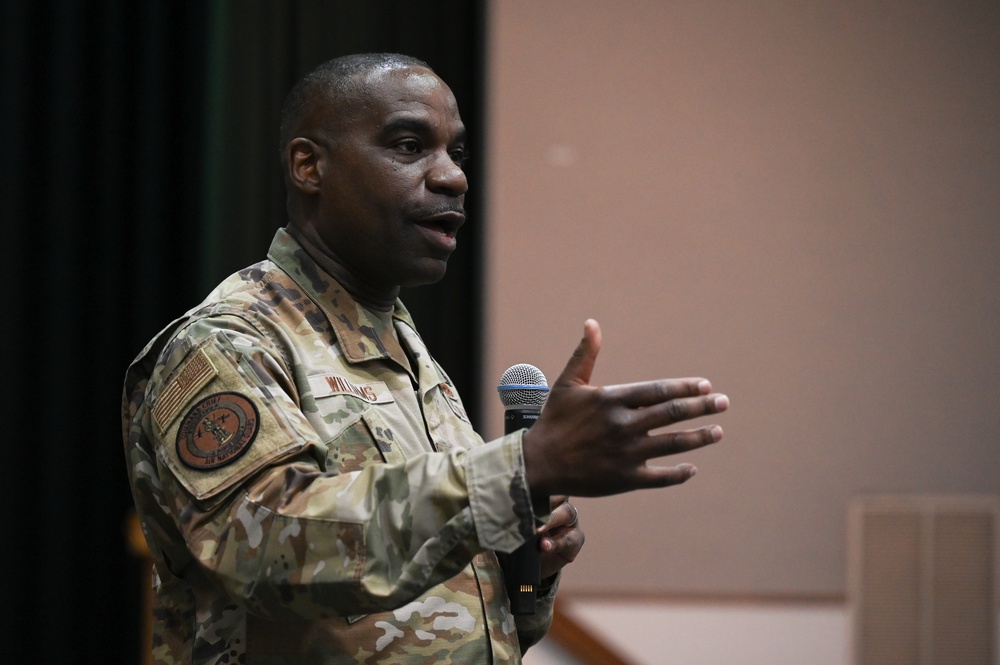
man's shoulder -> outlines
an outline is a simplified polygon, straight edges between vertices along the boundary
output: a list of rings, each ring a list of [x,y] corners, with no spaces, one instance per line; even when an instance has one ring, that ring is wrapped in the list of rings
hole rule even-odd
[[[261,303],[274,303],[275,293],[286,292],[293,282],[284,272],[269,260],[263,260],[232,274],[219,283],[202,301],[165,326],[153,336],[132,362],[128,371],[129,375],[139,372],[149,375],[154,367],[161,365],[171,357],[176,357],[178,349],[195,347],[210,336],[229,330],[257,330],[268,313],[268,307]]]
[[[259,329],[269,326],[268,322],[279,322],[286,319],[294,319],[296,325],[312,300],[297,285],[293,278],[279,266],[269,260],[263,260],[230,275],[206,296],[204,300],[179,319],[180,325],[173,324],[160,333],[169,332],[169,339],[175,338],[184,332],[200,337],[233,327],[243,330],[248,326]]]

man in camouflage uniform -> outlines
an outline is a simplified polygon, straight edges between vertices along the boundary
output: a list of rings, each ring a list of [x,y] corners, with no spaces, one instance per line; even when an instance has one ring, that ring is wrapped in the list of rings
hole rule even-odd
[[[283,163],[288,191],[289,225],[278,231],[265,260],[226,279],[205,300],[154,338],[127,371],[123,401],[123,424],[129,475],[140,520],[153,557],[155,593],[153,656],[156,663],[515,663],[548,629],[559,570],[577,556],[584,539],[566,494],[596,496],[684,482],[694,467],[652,468],[645,460],[715,442],[722,434],[716,426],[650,436],[655,428],[726,408],[726,401],[699,378],[604,388],[586,385],[601,341],[595,321],[586,323],[584,339],[554,388],[536,426],[485,444],[472,429],[453,384],[428,353],[398,295],[400,287],[440,280],[463,218],[465,133],[452,92],[424,63],[401,55],[361,55],[330,61],[308,76],[290,93],[282,118]],[[495,551],[510,552],[532,535],[537,521],[546,521],[541,539],[543,584],[535,614],[512,617]],[[555,496],[551,515],[533,515],[530,493]]]

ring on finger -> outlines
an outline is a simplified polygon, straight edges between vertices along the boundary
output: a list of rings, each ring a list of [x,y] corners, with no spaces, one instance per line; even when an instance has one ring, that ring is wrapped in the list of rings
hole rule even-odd
[[[579,519],[579,512],[577,508],[573,505],[567,501],[565,505],[572,510],[573,515],[572,520],[565,526],[574,526],[578,523]]]

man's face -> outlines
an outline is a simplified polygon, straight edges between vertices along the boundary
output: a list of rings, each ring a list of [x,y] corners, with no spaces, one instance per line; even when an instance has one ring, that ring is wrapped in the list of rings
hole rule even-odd
[[[434,73],[422,68],[379,70],[368,75],[364,89],[328,134],[324,149],[327,159],[320,181],[321,195],[315,228],[335,259],[355,277],[378,289],[434,283],[443,277],[448,259],[456,245],[456,232],[465,219],[464,195],[468,187],[461,165],[465,155],[465,132],[455,99],[449,88]]]

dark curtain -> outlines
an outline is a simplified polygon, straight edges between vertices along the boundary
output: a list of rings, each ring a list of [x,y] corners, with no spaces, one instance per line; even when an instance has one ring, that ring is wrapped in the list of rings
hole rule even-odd
[[[211,185],[203,203],[205,223],[199,245],[205,289],[265,251],[276,229],[285,223],[285,194],[278,164],[278,116],[285,92],[303,74],[329,58],[360,51],[395,51],[425,59],[454,91],[472,140],[472,158],[467,168],[471,189],[466,202],[470,218],[460,233],[459,248],[450,261],[447,277],[437,285],[406,290],[402,296],[433,353],[459,387],[474,423],[479,423],[480,322],[482,211],[482,87],[484,20],[483,2],[387,1],[369,2],[318,0],[294,2],[232,2],[213,2],[206,102],[206,182]]]
[[[277,167],[277,112],[283,96],[297,77],[329,57],[356,51],[398,51],[426,59],[454,89],[475,145],[482,145],[483,2],[216,1],[212,2],[139,1],[7,0],[0,4],[0,213],[6,274],[0,328],[5,522],[3,528],[3,645],[0,658],[5,663],[139,663],[142,616],[142,564],[126,547],[124,523],[131,511],[118,418],[123,370],[155,331],[195,303],[223,276],[262,257],[274,230],[284,223],[284,195]],[[458,384],[477,422],[480,329],[481,169],[475,154],[468,175],[476,192],[467,201],[471,216],[443,283],[403,294],[428,344]]]

